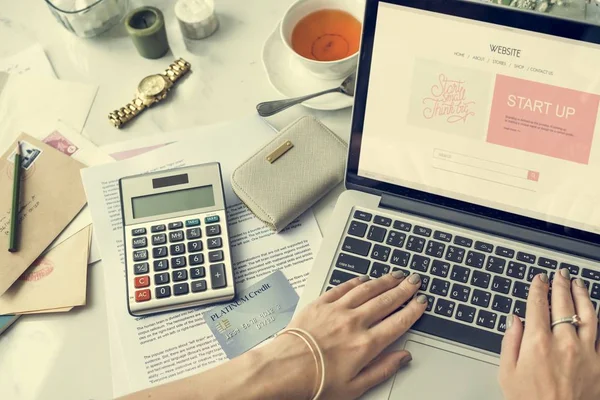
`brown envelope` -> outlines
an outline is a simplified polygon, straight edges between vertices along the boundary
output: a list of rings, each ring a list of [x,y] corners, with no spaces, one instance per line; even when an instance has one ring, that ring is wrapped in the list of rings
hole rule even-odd
[[[86,167],[72,158],[28,135],[22,133],[17,140],[21,142],[23,157],[22,165],[21,200],[19,235],[19,250],[14,253],[7,252],[10,224],[10,217],[12,198],[15,141],[0,159],[0,296],[4,293],[17,279],[42,253],[80,211],[87,202],[80,176],[80,169]]]

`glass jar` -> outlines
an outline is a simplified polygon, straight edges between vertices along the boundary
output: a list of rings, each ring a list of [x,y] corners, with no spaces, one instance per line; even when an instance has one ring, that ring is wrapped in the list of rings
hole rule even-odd
[[[108,30],[119,23],[127,12],[129,5],[129,0],[45,0],[56,19],[68,30],[81,37],[92,37],[100,34]]]

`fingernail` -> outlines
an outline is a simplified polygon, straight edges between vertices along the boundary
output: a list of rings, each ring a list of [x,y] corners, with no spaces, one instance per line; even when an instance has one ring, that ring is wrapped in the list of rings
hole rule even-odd
[[[411,361],[412,361],[412,356],[409,354],[405,356],[399,361],[398,368],[401,368],[405,366]]]
[[[392,277],[396,278],[397,279],[401,279],[405,277],[405,276],[404,272],[400,270],[396,270],[391,273]]]
[[[428,300],[426,295],[421,294],[421,295],[418,296],[416,300],[419,304],[423,304],[427,303],[427,299]]]
[[[548,275],[545,273],[543,273],[539,275],[541,281],[545,283],[548,283]]]
[[[418,284],[421,280],[421,279],[420,275],[415,273],[416,274],[411,275],[409,279],[409,282],[412,284]]]
[[[507,319],[506,326],[506,331],[507,331],[512,327],[514,319],[514,315],[509,315]]]
[[[580,278],[577,278],[575,281],[576,285],[582,288],[586,288],[587,290],[587,288],[584,281]]]
[[[362,275],[358,277],[359,281],[362,282],[366,282],[370,280],[369,276],[365,275]]]
[[[570,280],[570,273],[568,269],[566,268],[564,268],[560,270],[560,274],[565,278]]]

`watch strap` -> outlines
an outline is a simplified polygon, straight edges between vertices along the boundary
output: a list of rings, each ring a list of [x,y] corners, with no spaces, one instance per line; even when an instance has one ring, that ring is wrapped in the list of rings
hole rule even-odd
[[[180,57],[179,59],[174,62],[167,68],[163,74],[169,80],[174,83],[181,77],[187,73],[191,69],[191,64]]]
[[[137,115],[144,110],[145,106],[143,102],[140,98],[136,98],[131,102],[124,107],[109,113],[109,120],[115,127],[119,128],[126,123],[132,119]]]

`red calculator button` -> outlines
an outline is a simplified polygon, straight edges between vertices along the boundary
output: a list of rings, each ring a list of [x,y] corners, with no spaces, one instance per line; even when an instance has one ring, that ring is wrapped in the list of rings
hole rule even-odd
[[[142,302],[150,300],[151,296],[151,293],[149,289],[144,289],[146,290],[140,290],[135,292],[135,298],[136,302]]]
[[[150,285],[150,281],[149,276],[143,276],[139,277],[136,277],[134,280],[134,284],[135,288],[142,288],[147,287]]]

